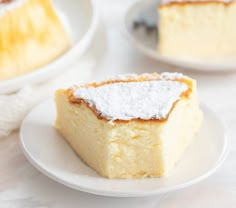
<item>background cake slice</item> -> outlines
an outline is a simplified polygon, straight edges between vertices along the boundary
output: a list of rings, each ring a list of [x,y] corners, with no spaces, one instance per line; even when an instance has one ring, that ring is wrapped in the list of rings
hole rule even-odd
[[[160,75],[155,74],[133,75],[120,76],[115,79],[110,80],[100,83],[94,83],[72,88],[65,90],[57,90],[55,99],[57,108],[57,114],[56,127],[66,140],[80,157],[87,164],[103,176],[110,178],[132,178],[157,177],[168,175],[187,147],[190,144],[201,125],[202,119],[202,114],[200,109],[196,92],[196,82],[188,77],[175,73],[165,73]]]
[[[203,59],[232,57],[236,55],[236,23],[235,25],[236,17],[236,2],[232,0],[224,1],[211,0],[209,1],[194,0],[192,1],[165,1],[158,7],[159,21],[159,35],[158,50],[161,54],[173,57]]]
[[[9,0],[7,1],[0,1],[0,80],[12,78],[29,72],[52,61],[63,53],[69,48],[70,44],[69,38],[55,12],[52,5],[51,0]]]

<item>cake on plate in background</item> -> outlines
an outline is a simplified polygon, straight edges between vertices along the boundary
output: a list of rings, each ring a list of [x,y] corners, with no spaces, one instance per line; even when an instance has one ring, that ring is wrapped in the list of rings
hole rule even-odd
[[[69,49],[70,45],[70,40],[63,26],[54,10],[51,0],[0,0],[0,80],[9,79],[32,71],[52,61]]]
[[[99,83],[92,83],[81,86],[74,86],[68,89],[57,90],[55,99],[57,110],[57,118],[55,126],[79,156],[86,163],[104,177],[113,178],[133,178],[156,177],[167,176],[178,161],[199,130],[202,122],[202,113],[199,106],[196,85],[196,81],[188,77],[178,73],[166,73],[160,74],[155,73],[139,75],[124,75]]]
[[[232,57],[236,55],[236,2],[233,0],[220,1],[214,0],[203,0],[177,1],[173,0],[169,1],[168,0],[161,3],[158,8],[158,12],[159,18],[158,22],[159,32],[158,50],[160,54],[170,56],[184,58],[198,58],[202,59]]]

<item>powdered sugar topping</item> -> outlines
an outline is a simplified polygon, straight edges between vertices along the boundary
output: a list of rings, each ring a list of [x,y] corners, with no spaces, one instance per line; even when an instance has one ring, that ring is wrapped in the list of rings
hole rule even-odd
[[[145,73],[140,75],[134,74],[136,73],[128,74],[121,74],[111,78],[109,79],[113,80],[133,80],[141,78],[153,80],[156,79],[173,80],[186,78],[188,78],[181,73],[175,72],[164,72],[160,74],[160,75],[156,73]]]
[[[164,79],[173,80],[186,78],[186,76],[185,76],[181,73],[176,73],[178,72],[173,73],[167,72],[163,72],[160,76],[161,79]]]
[[[120,74],[116,76],[111,78],[111,79],[116,80],[122,80],[135,79],[139,77],[137,74],[132,73],[130,74]]]
[[[97,87],[79,88],[74,91],[74,97],[84,99],[90,106],[95,108],[98,113],[109,120],[122,120],[143,119],[141,120],[159,119],[159,120],[167,118],[168,115],[173,105],[180,97],[183,92],[187,91],[188,87],[186,84],[177,81],[163,80],[152,80],[154,81],[132,82],[120,82],[104,85]]]
[[[121,74],[111,78],[111,80],[122,80],[120,81],[129,80],[135,80],[140,78],[149,79],[151,80],[155,78],[155,79],[160,76],[156,73],[145,73],[140,75],[134,74],[136,73],[132,73],[130,74]]]

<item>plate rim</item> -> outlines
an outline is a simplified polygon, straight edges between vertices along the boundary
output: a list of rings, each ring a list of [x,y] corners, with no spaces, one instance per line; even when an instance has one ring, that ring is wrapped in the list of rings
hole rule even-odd
[[[21,149],[23,153],[27,159],[35,168],[48,177],[57,182],[73,189],[87,193],[104,196],[117,197],[142,197],[158,195],[162,195],[171,192],[179,190],[196,184],[204,180],[217,171],[226,159],[229,153],[229,138],[226,127],[225,122],[210,108],[206,105],[201,102],[201,107],[215,116],[222,127],[224,133],[223,138],[224,136],[224,145],[220,154],[218,160],[209,171],[188,181],[181,184],[171,186],[157,190],[147,191],[126,191],[118,192],[114,190],[108,191],[102,189],[83,186],[76,184],[71,183],[62,179],[55,174],[54,174],[39,161],[34,159],[34,158],[30,152],[26,147],[23,137],[23,130],[28,118],[35,109],[48,102],[48,104],[53,103],[52,98],[45,100],[34,107],[27,115],[23,121],[20,128],[19,135],[19,141]],[[106,179],[109,180],[121,180],[119,179]]]
[[[77,41],[72,45],[70,49],[59,57],[52,61],[50,63],[38,68],[38,69],[14,78],[0,81],[0,95],[5,94],[12,93],[18,90],[22,87],[24,87],[27,81],[27,85],[32,84],[38,84],[48,80],[55,75],[61,72],[67,66],[71,66],[76,59],[75,56],[78,58],[85,52],[90,45],[91,41],[95,34],[95,32],[99,22],[99,12],[96,6],[94,5],[93,0],[91,0],[87,3],[90,4],[92,13],[91,18],[91,22],[89,23],[87,31],[82,35],[81,39]]]
[[[210,62],[206,62],[198,60],[190,60],[180,59],[169,56],[165,56],[160,54],[156,51],[144,46],[137,38],[135,38],[129,28],[129,16],[138,8],[144,5],[149,5],[149,3],[154,1],[149,0],[145,1],[141,0],[137,0],[139,1],[136,1],[127,8],[123,17],[122,23],[123,23],[122,29],[124,34],[134,47],[138,49],[144,55],[162,63],[169,64],[173,66],[184,68],[184,70],[196,72],[211,73],[219,73],[226,72],[231,73],[235,72],[236,64],[236,62],[232,63],[222,62],[215,62],[217,63]]]

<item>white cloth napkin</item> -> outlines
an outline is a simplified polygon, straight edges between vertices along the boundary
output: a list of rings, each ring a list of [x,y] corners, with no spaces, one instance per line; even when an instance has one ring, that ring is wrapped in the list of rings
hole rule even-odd
[[[59,88],[68,87],[74,84],[79,84],[88,81],[89,77],[90,77],[92,68],[95,66],[95,61],[92,58],[84,60],[80,60],[78,64],[74,65],[71,69],[61,74],[57,77],[48,81],[37,86],[26,86],[19,91],[14,94],[8,95],[0,95],[0,137],[6,136],[10,134],[14,130],[18,128],[26,115],[32,108],[36,104],[49,96],[53,96],[55,89]]]

